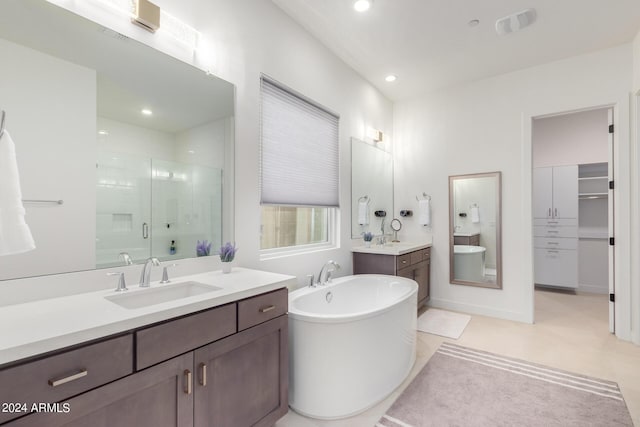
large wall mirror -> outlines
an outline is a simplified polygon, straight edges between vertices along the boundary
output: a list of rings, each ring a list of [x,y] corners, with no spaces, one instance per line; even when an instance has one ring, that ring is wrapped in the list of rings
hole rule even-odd
[[[0,258],[0,280],[109,267],[125,262],[119,253],[126,252],[135,263],[152,256],[165,260],[195,257],[197,241],[211,241],[212,255],[223,240],[233,239],[230,223],[233,201],[234,85],[102,26],[42,0],[3,0],[0,5],[0,109],[6,111],[6,127],[15,143],[27,221],[36,241],[36,251]]]
[[[351,222],[352,238],[360,238],[364,232],[369,231],[376,235],[380,235],[382,226],[388,233],[390,221],[393,217],[393,156],[383,148],[355,138],[351,138],[352,194],[351,193],[352,218]],[[386,211],[386,217],[375,217],[375,211]]]
[[[450,282],[454,284],[470,285],[491,288],[502,288],[501,229],[501,172],[496,172],[453,176],[449,176],[450,236]]]

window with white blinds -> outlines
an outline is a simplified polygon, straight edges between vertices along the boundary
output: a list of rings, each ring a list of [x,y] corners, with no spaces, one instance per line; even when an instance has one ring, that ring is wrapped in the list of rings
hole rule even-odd
[[[332,207],[339,207],[339,117],[333,113],[289,89],[263,76],[261,80],[261,205]]]

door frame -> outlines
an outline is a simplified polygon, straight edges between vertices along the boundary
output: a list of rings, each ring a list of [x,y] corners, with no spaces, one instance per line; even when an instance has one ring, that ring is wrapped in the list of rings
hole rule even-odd
[[[547,106],[531,111],[526,111],[521,114],[522,143],[521,168],[522,187],[521,191],[522,221],[523,228],[530,231],[524,233],[522,241],[522,266],[524,285],[528,287],[526,294],[528,312],[526,317],[531,323],[535,323],[535,289],[533,269],[533,219],[532,186],[533,163],[532,126],[534,119],[595,109],[612,108],[617,130],[614,134],[613,160],[615,165],[614,178],[616,183],[615,214],[614,222],[616,234],[615,259],[616,294],[615,311],[616,336],[625,340],[631,340],[631,287],[630,283],[631,261],[630,253],[631,247],[631,217],[630,213],[631,190],[631,171],[629,159],[631,153],[630,134],[630,104],[627,93],[624,98],[612,102],[608,101],[591,103],[585,102],[577,104],[573,103],[561,105],[555,108]],[[622,160],[627,159],[626,164]]]

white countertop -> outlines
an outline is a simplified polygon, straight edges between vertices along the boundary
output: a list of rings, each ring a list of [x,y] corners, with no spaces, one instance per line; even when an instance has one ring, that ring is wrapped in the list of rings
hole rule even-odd
[[[454,232],[454,237],[469,237],[481,234],[478,232]]]
[[[351,249],[352,252],[376,254],[391,255],[400,255],[433,246],[431,243],[423,243],[397,242],[395,243],[389,243],[385,245],[377,245],[373,244],[369,247],[361,246],[356,246]]]
[[[223,289],[194,296],[136,309],[126,309],[104,298],[106,296],[119,294],[111,289],[0,307],[0,366],[6,363],[140,327],[164,320],[217,306],[277,289],[296,283],[295,277],[286,275],[234,267],[230,274],[224,274],[220,271],[216,271],[174,278],[169,285],[187,281],[195,281],[208,285],[213,285]],[[141,289],[135,285],[129,287],[128,293],[143,292],[149,288]],[[152,281],[151,289],[164,286]]]

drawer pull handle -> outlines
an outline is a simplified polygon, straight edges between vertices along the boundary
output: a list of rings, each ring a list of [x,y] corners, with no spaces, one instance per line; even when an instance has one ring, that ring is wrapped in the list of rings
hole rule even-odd
[[[207,367],[205,363],[201,363],[200,366],[200,371],[201,369],[200,376],[200,385],[205,386],[207,385]]]
[[[276,308],[275,305],[268,305],[270,306],[263,307],[259,309],[260,314],[261,313],[265,313],[275,309]]]
[[[402,260],[402,264],[406,264],[407,262],[407,260]]]
[[[550,245],[559,245],[559,242],[546,242]]]
[[[188,370],[184,370],[184,381],[185,379],[184,392],[185,394],[190,395],[192,392],[192,375],[191,371],[187,369]]]
[[[61,385],[81,378],[87,375],[88,375],[88,371],[85,369],[83,369],[71,375],[61,378],[48,380],[48,384],[53,387],[56,387]]]

